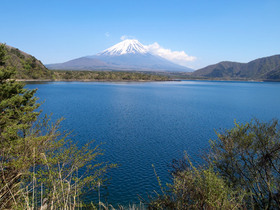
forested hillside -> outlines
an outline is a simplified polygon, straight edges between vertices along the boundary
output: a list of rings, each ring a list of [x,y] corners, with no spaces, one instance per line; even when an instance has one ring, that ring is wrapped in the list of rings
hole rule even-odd
[[[15,69],[15,73],[14,78],[19,79],[52,79],[53,77],[53,73],[44,66],[41,61],[37,59],[33,56],[22,51],[16,48],[6,45],[1,44],[1,48],[6,52],[6,58],[4,63],[0,65],[2,65],[5,67],[10,67]]]
[[[192,73],[192,76],[197,77],[209,79],[218,79],[247,80],[251,79],[256,80],[272,80],[276,81],[280,80],[280,54],[272,56],[261,58],[245,63],[232,62],[226,61],[222,62],[212,65],[206,67],[198,70]]]

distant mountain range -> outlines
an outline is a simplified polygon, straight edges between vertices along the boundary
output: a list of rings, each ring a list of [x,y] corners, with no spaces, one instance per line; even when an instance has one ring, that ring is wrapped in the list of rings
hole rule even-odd
[[[232,62],[226,61],[211,65],[201,69],[194,71],[191,75],[195,77],[217,79],[248,80],[252,79],[253,80],[280,80],[280,54],[272,56],[261,58],[245,63]]]
[[[148,53],[144,46],[136,40],[126,40],[96,55],[79,58],[60,64],[50,65],[56,69],[79,70],[113,70],[158,71],[169,71],[173,70],[174,73],[172,78],[177,75],[183,78],[185,74],[189,78],[197,79],[230,80],[261,80],[280,81],[280,55],[276,55],[257,59],[246,63],[231,62],[227,61],[222,62],[202,68],[193,72],[185,72],[190,69],[172,63],[158,56],[155,56]],[[15,68],[16,72],[15,78],[20,79],[54,79],[56,73],[47,69],[41,62],[33,56],[11,46],[5,45],[7,56],[7,60],[3,66]]]
[[[107,49],[102,52],[92,56],[86,56],[68,61],[63,63],[45,65],[50,69],[69,70],[110,70],[143,71],[175,71],[188,72],[193,71],[192,69],[176,64],[161,57],[149,53],[145,46],[141,44],[138,40],[132,39],[127,39]]]

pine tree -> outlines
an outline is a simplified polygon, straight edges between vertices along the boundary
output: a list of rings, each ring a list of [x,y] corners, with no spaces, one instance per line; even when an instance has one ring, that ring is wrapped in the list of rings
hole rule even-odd
[[[3,68],[6,60],[6,49],[4,45],[1,45],[0,50],[0,111],[1,115],[0,122],[0,153],[1,161],[0,165],[1,179],[0,187],[1,189],[1,199],[8,200],[7,205],[9,207],[10,200],[4,198],[12,198],[15,202],[16,198],[15,192],[18,190],[18,182],[22,176],[30,166],[30,145],[31,142],[27,142],[25,138],[27,132],[36,120],[39,113],[34,111],[40,105],[35,101],[37,100],[34,96],[36,90],[28,90],[23,88],[23,84],[11,79],[12,75],[16,72],[11,68]]]

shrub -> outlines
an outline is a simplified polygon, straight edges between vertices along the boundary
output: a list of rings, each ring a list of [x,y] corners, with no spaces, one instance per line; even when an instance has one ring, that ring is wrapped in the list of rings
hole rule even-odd
[[[278,126],[278,121],[274,120],[268,123],[265,123],[255,120],[249,123],[243,124],[239,124],[235,123],[235,128],[225,131],[221,134],[217,134],[218,138],[214,141],[210,141],[211,149],[209,156],[209,162],[213,164],[216,171],[218,171],[225,180],[230,183],[236,189],[241,188],[247,191],[246,202],[247,206],[251,208],[266,209],[272,209],[280,207],[280,138]]]
[[[173,164],[172,178],[173,182],[168,185],[168,192],[163,191],[162,195],[158,194],[157,198],[151,201],[150,208],[169,209],[278,209],[280,205],[280,136],[277,119],[267,123],[262,122],[254,120],[249,123],[243,124],[235,123],[234,128],[225,131],[217,134],[218,139],[210,141],[210,153],[204,154],[206,165],[195,167],[188,158],[182,161],[174,161]]]

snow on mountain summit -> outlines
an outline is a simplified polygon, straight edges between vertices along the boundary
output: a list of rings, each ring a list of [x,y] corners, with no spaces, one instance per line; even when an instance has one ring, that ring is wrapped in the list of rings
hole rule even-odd
[[[127,39],[109,48],[98,54],[97,55],[113,56],[117,56],[127,54],[144,54],[148,53],[148,51],[145,46],[141,44],[138,40],[134,39]]]

